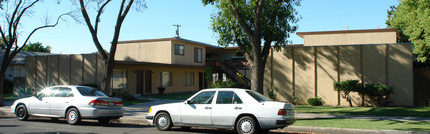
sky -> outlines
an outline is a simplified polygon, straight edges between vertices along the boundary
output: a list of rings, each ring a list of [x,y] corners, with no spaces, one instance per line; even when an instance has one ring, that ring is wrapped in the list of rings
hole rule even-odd
[[[168,38],[175,37],[176,31],[175,23],[181,25],[180,30],[180,37],[191,40],[214,45],[217,45],[217,34],[212,31],[210,27],[211,15],[215,13],[216,9],[213,5],[204,6],[200,0],[146,0],[146,8],[140,11],[131,10],[124,21],[122,25],[119,41],[149,39]],[[298,28],[297,32],[329,31],[346,30],[371,29],[386,28],[387,10],[394,5],[398,5],[398,0],[302,0],[300,6],[296,7],[297,11],[301,18],[297,24]],[[65,54],[73,54],[92,53],[97,51],[88,28],[78,16],[76,18],[82,21],[80,22],[71,17],[64,17],[56,27],[42,29],[38,31],[30,38],[30,42],[40,42],[45,46],[49,45],[52,48],[51,53]],[[60,14],[75,10],[75,6],[67,0],[62,0],[58,3],[53,0],[46,0],[34,6],[31,13],[22,19],[20,35],[21,37],[19,41],[22,44],[24,37],[36,27],[43,25],[48,19],[51,25]],[[99,29],[99,39],[105,49],[109,50],[113,35],[116,16],[118,15],[119,0],[115,0],[110,3],[101,17]],[[289,40],[294,44],[303,44],[303,39],[291,32]],[[89,16],[96,16],[92,12]]]

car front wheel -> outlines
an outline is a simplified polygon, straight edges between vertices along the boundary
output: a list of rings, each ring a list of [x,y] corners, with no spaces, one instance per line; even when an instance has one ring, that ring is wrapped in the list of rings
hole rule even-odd
[[[256,129],[258,128],[256,123],[254,119],[252,117],[248,116],[245,116],[240,118],[236,125],[237,132],[240,134],[252,134],[257,132]]]
[[[81,120],[81,117],[79,111],[75,108],[70,108],[67,113],[66,118],[68,123],[72,125],[79,124]]]
[[[15,113],[18,120],[23,121],[27,120],[29,117],[28,112],[25,105],[19,105],[16,109]]]
[[[158,130],[163,131],[170,130],[172,126],[172,122],[170,116],[166,112],[162,112],[158,114],[157,113],[155,120],[155,126],[156,126]]]

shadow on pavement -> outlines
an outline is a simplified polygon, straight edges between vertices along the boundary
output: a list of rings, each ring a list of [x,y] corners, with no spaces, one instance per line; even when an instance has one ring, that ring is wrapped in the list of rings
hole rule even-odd
[[[111,127],[129,128],[141,128],[152,127],[148,125],[131,124],[127,124],[111,121],[111,123],[107,124],[99,124],[97,120],[93,120],[83,119],[80,124],[76,125],[79,126],[94,126]],[[30,118],[26,121],[29,122],[36,122],[51,123],[64,124],[68,124],[66,120],[64,119],[60,119],[54,120],[49,118],[45,118],[39,117],[41,118]]]
[[[175,128],[175,127],[170,131],[177,131],[191,133],[200,133],[217,134],[236,134],[238,133],[234,130],[230,129],[225,129],[207,128],[193,127],[193,128],[186,130],[179,128]],[[268,133],[269,134],[303,134],[305,133],[289,132],[279,132],[275,130],[273,130]]]

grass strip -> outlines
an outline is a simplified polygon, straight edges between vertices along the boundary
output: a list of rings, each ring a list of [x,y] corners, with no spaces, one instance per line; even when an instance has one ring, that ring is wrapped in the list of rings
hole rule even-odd
[[[416,117],[430,117],[430,107],[376,107],[340,107],[320,106],[295,105],[295,112],[304,113],[320,113],[331,114],[352,115],[365,115],[384,116],[395,116]]]
[[[347,119],[297,119],[296,124],[295,122],[294,126],[303,126],[320,127],[341,128],[361,129],[376,130],[392,130],[413,131],[421,131],[430,132],[430,122],[423,122],[405,121],[401,121],[379,120],[369,120]]]

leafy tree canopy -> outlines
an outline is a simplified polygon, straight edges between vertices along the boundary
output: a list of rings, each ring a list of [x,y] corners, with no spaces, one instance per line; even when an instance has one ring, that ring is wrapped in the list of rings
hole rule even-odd
[[[413,43],[413,51],[417,56],[417,60],[421,62],[428,62],[430,55],[430,0],[399,0],[399,6],[392,6],[388,13],[388,19],[386,23],[388,27],[393,28],[398,28],[398,40],[400,43],[409,41]]]
[[[292,6],[299,6],[301,2],[293,0],[265,0],[263,6],[260,21],[259,21],[261,29],[261,39],[256,40],[272,41],[276,48],[280,48],[279,46],[287,44],[291,42],[287,40],[290,36],[289,34],[295,32],[297,28],[296,24],[300,18],[299,19],[297,11]],[[227,46],[235,44],[239,42],[244,45],[249,52],[251,48],[252,49],[249,36],[248,37],[235,17],[234,12],[229,4],[228,0],[201,0],[205,5],[210,4],[215,4],[218,10],[218,12],[212,15],[212,22],[211,27],[215,33],[218,33],[219,37],[218,44],[222,46]],[[256,2],[245,0],[237,0],[233,2],[236,6],[240,12],[242,17],[248,24],[249,28],[255,31],[255,17]]]
[[[43,52],[50,53],[51,51],[51,47],[49,45],[45,47],[42,45],[43,44],[39,42],[33,43],[30,42],[30,43],[25,46],[24,45],[23,51],[39,52]]]

